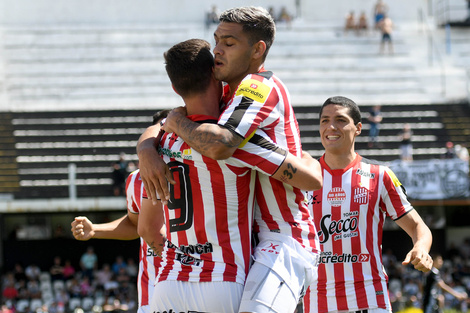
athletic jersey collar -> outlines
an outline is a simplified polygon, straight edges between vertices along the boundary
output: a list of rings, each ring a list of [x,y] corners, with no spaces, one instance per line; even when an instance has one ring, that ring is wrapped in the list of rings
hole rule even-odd
[[[323,169],[327,170],[330,173],[335,176],[337,175],[340,176],[346,172],[351,168],[355,166],[361,161],[362,157],[356,152],[356,156],[355,158],[349,165],[342,169],[331,169],[324,160],[325,154],[320,158],[320,163]]]
[[[217,118],[213,117],[213,116],[197,114],[195,114],[187,116],[187,118],[195,122],[202,123],[215,123],[217,122]]]
[[[233,98],[233,97],[235,94],[235,92],[231,93],[230,90],[229,85],[224,83],[223,93],[222,100],[224,105],[222,107],[222,111],[225,109],[228,104]],[[263,65],[257,73],[259,73],[266,72],[266,71]],[[249,74],[246,76],[251,75],[253,74]]]

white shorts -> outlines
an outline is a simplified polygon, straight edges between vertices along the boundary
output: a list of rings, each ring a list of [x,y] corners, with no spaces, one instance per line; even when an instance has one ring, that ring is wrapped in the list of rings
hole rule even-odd
[[[239,306],[243,290],[243,285],[233,282],[203,282],[164,281],[156,283],[151,300],[151,313],[176,312],[207,313],[205,312],[237,313]]]
[[[245,285],[240,306],[240,312],[254,312],[258,313],[273,312],[294,312],[297,305],[307,288],[317,278],[318,258],[318,254],[312,253],[307,251],[296,241],[289,237],[275,233],[266,233],[259,236],[260,240],[259,244],[256,246],[254,254],[254,263],[250,269]]]

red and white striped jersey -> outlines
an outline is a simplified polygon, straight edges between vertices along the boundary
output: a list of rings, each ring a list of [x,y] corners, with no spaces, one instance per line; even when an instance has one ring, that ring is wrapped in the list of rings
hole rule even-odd
[[[170,169],[177,184],[169,186],[171,197],[164,209],[168,243],[164,249],[161,266],[156,281],[172,280],[202,282],[215,281],[228,281],[244,284],[251,258],[251,239],[254,202],[255,168],[265,174],[273,175],[285,159],[285,153],[263,138],[257,132],[241,148],[237,149],[231,158],[217,161],[204,156],[193,149],[174,133],[164,133],[158,148],[159,153]],[[191,120],[202,123],[216,123],[217,121],[211,117],[200,115],[188,116]]]
[[[284,84],[272,73],[263,69],[261,72],[249,75],[242,81],[219,119],[219,124],[235,132],[244,138],[248,138],[257,129],[262,129],[278,146],[287,150],[294,155],[300,157],[302,151],[299,128],[290,101],[290,96]],[[293,238],[309,251],[319,252],[319,245],[314,224],[306,204],[304,192],[298,189],[267,176],[258,175],[256,189],[255,232],[278,232]]]
[[[322,251],[318,271],[318,281],[312,284],[304,299],[304,313],[348,311],[379,308],[391,310],[387,287],[387,277],[382,262],[382,233],[384,221],[387,216],[395,221],[413,209],[407,198],[402,185],[390,169],[357,155],[354,161],[344,169],[331,170],[324,160],[324,156],[320,158],[323,178],[323,189],[309,193],[309,208],[313,209],[313,214],[318,231]]]
[[[139,307],[149,305],[149,300],[153,292],[157,270],[160,264],[161,258],[156,256],[152,249],[148,246],[144,240],[140,237],[139,266],[139,270],[137,283]],[[126,181],[126,196],[127,200],[128,214],[139,214],[140,212],[144,187],[141,179],[139,170],[136,170],[129,175]]]

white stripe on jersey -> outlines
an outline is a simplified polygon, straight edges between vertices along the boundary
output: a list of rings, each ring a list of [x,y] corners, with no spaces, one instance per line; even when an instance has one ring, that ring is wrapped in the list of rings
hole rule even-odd
[[[323,189],[309,194],[309,204],[315,218],[322,249],[317,281],[310,286],[310,290],[304,302],[305,313],[320,312],[353,311],[378,308],[390,309],[390,302],[386,285],[388,279],[381,262],[381,240],[384,221],[387,215],[394,219],[401,217],[412,209],[394,174],[385,166],[373,164],[357,155],[356,159],[345,169],[331,170],[324,161],[324,156],[320,160],[323,177]]]
[[[154,283],[155,285],[156,270],[159,266],[161,258],[155,256],[152,250],[147,245],[144,240],[140,237],[139,266],[139,270],[137,280],[138,299],[139,307],[149,305],[149,299],[153,293]],[[144,187],[143,183],[141,179],[139,170],[136,170],[129,175],[126,181],[126,195],[128,214],[139,214],[140,212]]]
[[[263,130],[273,142],[291,153],[300,157],[302,151],[299,128],[293,109],[290,103],[290,95],[284,84],[273,74],[264,70],[259,73],[247,75],[242,81],[226,109],[220,117],[218,123],[236,132],[246,138],[257,128]],[[257,182],[256,194],[257,206],[255,213],[255,220],[259,228],[255,231],[275,231],[292,237],[309,251],[319,252],[319,245],[314,223],[305,202],[303,191],[268,177],[260,177]]]

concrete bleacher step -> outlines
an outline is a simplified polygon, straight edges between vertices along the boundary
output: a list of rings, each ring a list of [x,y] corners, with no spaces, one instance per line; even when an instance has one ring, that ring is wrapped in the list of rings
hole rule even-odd
[[[16,156],[17,156],[17,152],[15,148],[15,142],[13,133],[12,114],[6,112],[4,113],[0,113],[0,169],[1,173],[0,178],[0,194],[10,194],[19,190],[19,183],[20,179],[18,171],[18,166]]]

